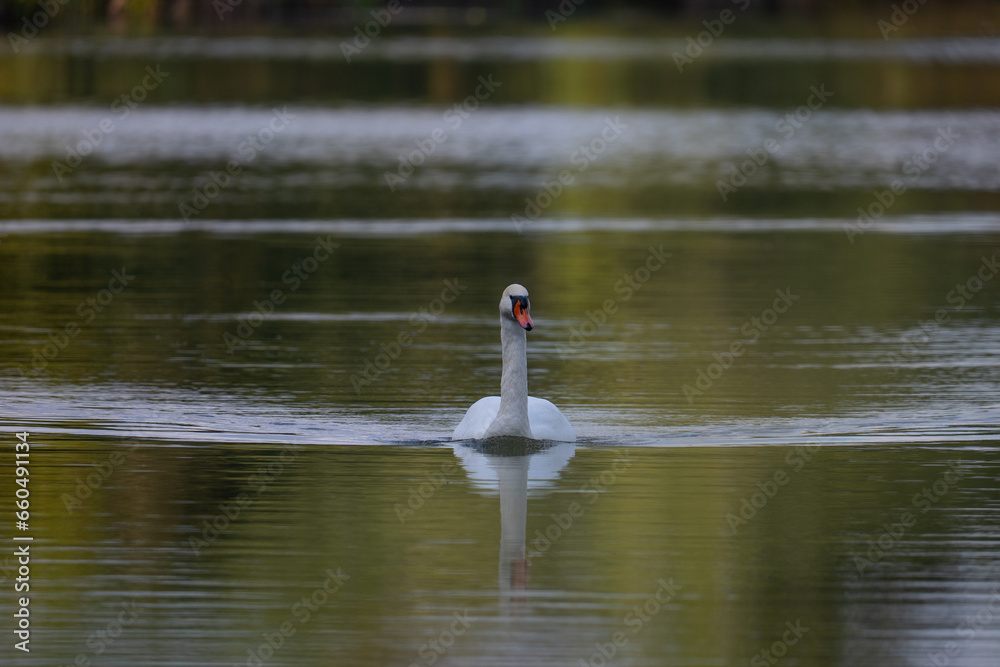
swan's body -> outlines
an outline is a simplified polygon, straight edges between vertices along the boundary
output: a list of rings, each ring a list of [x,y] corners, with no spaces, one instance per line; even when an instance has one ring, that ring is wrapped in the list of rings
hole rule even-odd
[[[528,396],[527,414],[531,435],[527,436],[536,439],[572,442],[576,439],[572,427],[566,418],[553,403],[545,399]],[[453,439],[480,439],[486,437],[486,432],[498,414],[502,399],[498,396],[488,396],[479,400],[471,406],[453,434]],[[512,435],[507,433],[497,433],[494,435]]]
[[[501,296],[500,307],[501,340],[503,360],[502,364],[501,395],[485,397],[471,406],[453,434],[452,439],[479,439],[500,436],[511,436],[571,442],[576,439],[572,426],[556,406],[547,400],[527,396],[526,332],[534,328],[529,313],[528,292],[522,285],[513,284],[507,287]]]

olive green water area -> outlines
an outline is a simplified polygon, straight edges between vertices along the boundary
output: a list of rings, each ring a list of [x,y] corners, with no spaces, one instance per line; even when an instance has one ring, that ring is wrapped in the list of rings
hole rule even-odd
[[[389,35],[347,64],[330,38],[38,37],[23,53],[0,56],[0,439],[12,454],[18,431],[31,433],[31,654],[0,645],[4,665],[789,665],[994,666],[1000,651],[1000,374],[1000,185],[999,40],[988,36],[908,39],[750,38],[733,33],[680,72],[671,56],[684,31],[663,37]],[[467,406],[500,387],[498,299],[514,281],[529,288],[534,329],[528,333],[529,389],[559,405],[580,436],[576,444],[449,441]],[[0,554],[3,615],[16,609],[13,551]],[[13,455],[0,457],[0,494],[15,497]]]
[[[963,443],[949,448],[886,445],[658,448],[563,445],[548,449],[481,452],[469,447],[232,446],[38,436],[32,466],[36,502],[32,580],[35,649],[16,664],[70,664],[79,654],[101,664],[238,664],[337,665],[440,664],[600,664],[601,653],[613,653],[616,665],[746,664],[765,650],[791,664],[925,664],[954,646],[953,665],[988,665],[997,653],[997,466],[994,450]],[[105,478],[114,453],[125,459]]]

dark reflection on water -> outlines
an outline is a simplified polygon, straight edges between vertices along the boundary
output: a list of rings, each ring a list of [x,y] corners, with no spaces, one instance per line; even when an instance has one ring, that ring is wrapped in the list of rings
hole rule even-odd
[[[519,451],[409,447],[391,448],[179,445],[38,438],[36,573],[37,647],[17,664],[69,664],[80,652],[104,664],[134,664],[136,654],[155,665],[240,664],[276,643],[272,664],[344,665],[428,664],[433,652],[455,664],[572,664],[614,650],[616,663],[630,665],[742,664],[781,640],[789,623],[805,634],[786,650],[796,664],[924,664],[951,642],[961,648],[952,665],[985,665],[1000,649],[1000,624],[996,620],[998,557],[996,452],[961,444],[949,448],[881,446],[659,449],[567,446]],[[77,480],[107,461],[113,451],[126,452],[123,464],[68,513],[62,495],[76,496]],[[113,624],[123,609],[136,609],[136,617],[98,657],[87,638]]]

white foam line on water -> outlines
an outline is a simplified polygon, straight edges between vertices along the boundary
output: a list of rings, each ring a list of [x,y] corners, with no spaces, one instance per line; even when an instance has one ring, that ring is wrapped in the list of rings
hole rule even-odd
[[[553,39],[546,37],[380,37],[351,59],[362,60],[451,60],[536,61],[572,59],[594,61],[672,61],[676,52],[683,53],[689,46],[686,35],[673,37],[643,38],[598,37]],[[992,37],[962,37],[895,39],[843,39],[799,38],[744,39],[729,36],[715,42],[698,57],[713,60],[768,61],[891,61],[959,64],[1000,62],[1000,39]],[[245,59],[343,61],[344,57],[340,44],[343,38],[205,37],[105,38],[99,40],[82,37],[36,39],[21,47],[26,54],[56,54],[97,57],[137,57],[212,60]]]
[[[336,313],[310,312],[276,312],[268,314],[268,320],[277,321],[320,322],[408,322],[415,315],[411,312],[358,312]],[[187,314],[180,317],[184,323],[203,322],[232,322],[257,314],[255,310],[246,312],[198,314]],[[493,323],[496,318],[488,318],[439,314],[434,316],[435,322],[456,324],[463,323],[481,324],[486,321]],[[148,315],[146,316],[137,316],[137,319],[172,319],[174,315]]]
[[[210,428],[203,424],[153,424],[129,421],[68,423],[54,426],[37,417],[31,430],[40,434],[73,438],[105,438],[141,440],[151,445],[198,446],[205,444],[286,444],[291,440],[304,445],[367,446],[395,446],[403,443],[420,446],[451,445],[450,429],[434,433],[416,432],[394,425],[363,421],[327,422],[319,427],[294,424],[291,431],[263,428],[254,431]],[[925,433],[898,430],[881,433],[872,431],[854,433],[847,431],[802,435],[782,433],[758,434],[748,438],[744,432],[721,433],[710,430],[696,434],[644,428],[624,427],[617,432],[594,435],[581,430],[576,447],[611,447],[628,446],[652,448],[727,448],[789,446],[886,446],[919,445],[946,449],[980,447],[995,451],[995,443],[1000,442],[1000,433],[984,430],[978,431],[938,429]]]
[[[267,220],[139,220],[66,219],[62,220],[29,219],[0,221],[0,234],[13,235],[94,232],[134,236],[174,235],[189,232],[207,233],[219,236],[247,236],[267,234],[330,234],[347,237],[390,237],[480,233],[518,233],[510,219],[481,219]],[[854,218],[746,219],[740,218],[682,219],[603,219],[538,219],[523,226],[522,233],[571,234],[586,232],[694,232],[768,233],[778,231],[842,233],[845,226],[858,223]],[[1000,232],[1000,213],[958,212],[930,215],[886,217],[870,224],[865,233],[872,234],[956,235]]]

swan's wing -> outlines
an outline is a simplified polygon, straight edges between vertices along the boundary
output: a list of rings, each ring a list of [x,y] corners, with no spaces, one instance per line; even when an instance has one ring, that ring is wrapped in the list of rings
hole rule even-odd
[[[499,410],[500,402],[500,396],[488,396],[479,400],[470,407],[462,420],[455,430],[452,436],[452,440],[478,439],[483,437],[487,429],[495,418]]]
[[[567,419],[554,404],[547,400],[528,396],[528,416],[532,435],[535,439],[574,442],[576,438],[574,430]],[[478,439],[483,438],[487,430],[497,416],[500,404],[500,396],[489,396],[481,399],[471,406],[452,435],[452,440]]]
[[[535,439],[568,442],[574,442],[576,438],[574,430],[568,420],[554,404],[547,400],[528,396],[528,413],[530,426],[532,434]]]

